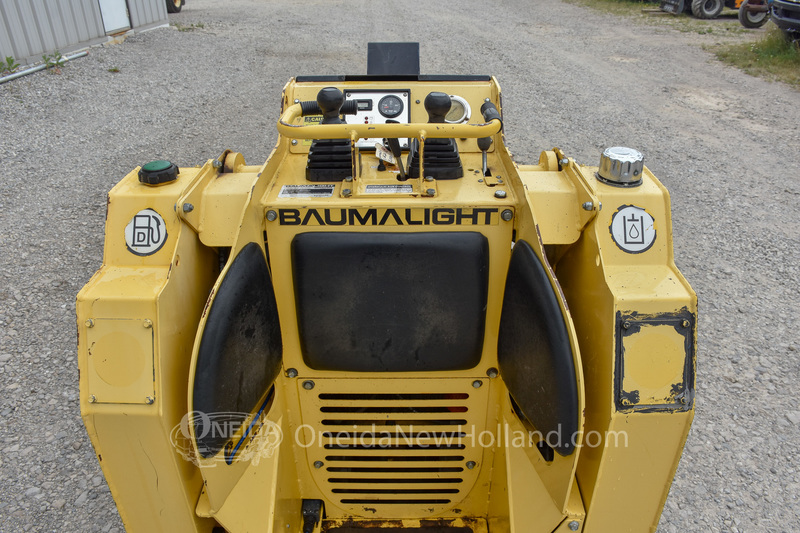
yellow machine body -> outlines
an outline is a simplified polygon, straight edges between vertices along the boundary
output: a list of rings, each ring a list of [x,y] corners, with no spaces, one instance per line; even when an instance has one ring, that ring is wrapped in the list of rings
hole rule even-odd
[[[128,531],[347,532],[386,529],[457,533],[655,531],[693,417],[696,296],[673,262],[669,196],[664,186],[645,168],[638,186],[620,187],[595,178],[598,168],[580,165],[557,149],[542,152],[538,165],[517,165],[506,148],[499,118],[482,119],[475,110],[468,124],[430,123],[422,100],[432,91],[459,96],[473,111],[490,101],[502,114],[500,85],[492,78],[292,79],[284,89],[278,143],[263,166],[248,166],[240,154],[228,151],[198,168],[181,168],[176,178],[156,186],[140,182],[138,167],[110,191],[103,266],[77,296],[82,416],[123,521]],[[377,153],[358,141],[367,137],[412,139],[455,138],[464,177],[457,179],[413,178],[400,182],[397,167],[380,170]],[[348,95],[385,92],[407,96],[408,122],[400,124],[324,124],[304,114],[298,102],[312,101],[329,85]],[[342,180],[309,182],[306,177],[312,139],[348,139],[353,172]],[[433,363],[400,354],[401,362],[380,360],[380,352],[391,348],[360,343],[359,332],[402,344],[404,329],[437,345]],[[646,232],[650,247],[626,249],[615,229],[615,218],[624,216]],[[201,411],[209,402],[242,407],[244,395],[249,403],[234,414]],[[372,354],[361,358],[333,350],[349,344]],[[479,137],[492,137],[484,175]],[[413,316],[395,316],[396,306],[420,304]],[[437,303],[441,293],[455,302],[482,302],[450,308]],[[442,289],[464,278],[476,287]],[[393,270],[394,259],[411,268]],[[552,434],[563,425],[571,434]],[[545,294],[549,307],[534,300]],[[562,384],[550,387],[550,374]]]

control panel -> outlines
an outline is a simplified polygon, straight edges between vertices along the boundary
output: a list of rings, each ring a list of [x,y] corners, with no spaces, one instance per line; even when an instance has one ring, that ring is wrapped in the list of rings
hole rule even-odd
[[[345,93],[346,101],[352,100],[356,101],[357,114],[353,115],[344,115],[345,122],[349,124],[363,123],[368,124],[383,124],[390,120],[400,123],[410,123],[410,94],[409,90],[352,90]],[[374,150],[375,144],[383,141],[379,138],[359,139],[358,144],[359,149]],[[401,149],[408,149],[408,139],[400,139]]]

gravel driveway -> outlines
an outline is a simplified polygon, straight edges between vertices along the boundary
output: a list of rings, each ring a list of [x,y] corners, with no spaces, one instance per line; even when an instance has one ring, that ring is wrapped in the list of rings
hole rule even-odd
[[[799,277],[800,253],[800,92],[757,79],[717,63],[699,45],[714,38],[632,23],[558,1],[502,0],[493,4],[472,0],[420,3],[321,0],[301,2],[188,0],[183,13],[170,16],[173,26],[133,36],[121,45],[92,49],[89,56],[66,65],[60,75],[40,73],[0,86],[0,339],[0,528],[4,531],[119,531],[123,528],[79,416],[74,295],[101,264],[106,191],[135,166],[161,157],[185,166],[197,165],[229,148],[242,152],[250,164],[263,162],[274,144],[281,88],[292,74],[365,73],[367,41],[420,41],[423,73],[487,73],[497,76],[504,90],[506,137],[520,163],[536,162],[540,150],[557,146],[582,163],[597,164],[603,146],[635,146],[672,194],[676,261],[700,295],[697,415],[658,531],[800,531],[800,406]]]

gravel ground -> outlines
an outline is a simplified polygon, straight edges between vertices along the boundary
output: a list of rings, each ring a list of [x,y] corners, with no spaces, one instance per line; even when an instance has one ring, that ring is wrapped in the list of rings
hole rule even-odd
[[[408,3],[330,0],[297,3],[248,0],[189,0],[183,13],[171,17],[175,26],[135,35],[121,45],[92,49],[89,57],[67,64],[60,75],[40,73],[0,86],[0,277],[0,528],[4,531],[121,531],[122,526],[79,416],[74,307],[75,294],[101,264],[106,192],[135,165],[164,157],[186,167],[201,163],[229,148],[242,152],[250,164],[263,162],[275,142],[280,90],[290,75],[365,73],[367,41],[420,41],[424,73],[489,73],[497,76],[504,89],[507,140],[520,163],[536,162],[540,150],[558,146],[582,163],[597,164],[603,146],[626,145],[638,148],[672,194],[676,260],[700,298],[697,416],[658,531],[800,531],[800,460],[796,448],[800,434],[800,387],[798,286],[800,186],[800,92],[754,78],[716,62],[701,46],[717,38],[642,25],[556,1],[501,0],[491,6],[475,0],[422,3],[411,12]]]

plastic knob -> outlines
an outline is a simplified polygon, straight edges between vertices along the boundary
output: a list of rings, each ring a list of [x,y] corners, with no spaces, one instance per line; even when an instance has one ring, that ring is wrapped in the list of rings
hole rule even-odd
[[[323,115],[322,124],[338,124],[343,123],[340,117],[340,110],[345,101],[345,97],[341,90],[334,87],[327,87],[320,90],[317,96],[317,103]]]
[[[179,173],[178,167],[169,161],[163,160],[156,160],[143,165],[138,174],[139,180],[142,184],[151,185],[158,185],[171,182],[176,180]]]
[[[429,117],[428,123],[445,123],[445,117],[450,110],[451,102],[449,95],[441,92],[430,92],[425,99],[424,105]]]
[[[609,147],[602,154],[598,173],[598,177],[605,181],[615,185],[628,186],[634,186],[640,184],[644,167],[643,160],[643,154],[635,149],[624,147]]]
[[[481,138],[478,138],[477,143],[479,149],[483,152],[485,152],[489,150],[491,146],[493,141],[491,137],[485,137]]]

